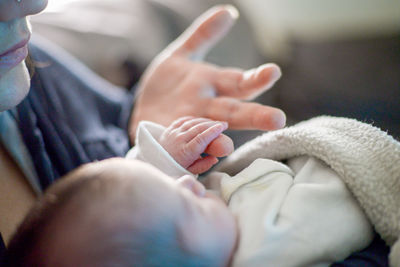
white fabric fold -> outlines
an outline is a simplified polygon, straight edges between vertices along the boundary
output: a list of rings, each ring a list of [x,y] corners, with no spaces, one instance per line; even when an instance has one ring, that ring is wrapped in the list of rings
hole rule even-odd
[[[308,266],[328,266],[332,263],[344,259],[353,253],[366,247],[373,240],[373,232],[371,224],[356,200],[337,173],[324,163],[316,158],[307,156],[291,158],[286,165],[276,161],[261,158],[257,159],[241,171],[232,177],[225,173],[219,172],[213,172],[206,178],[209,182],[213,180],[220,181],[220,190],[231,211],[237,219],[240,236],[240,241],[232,263],[232,267],[243,267],[250,266],[254,267],[273,266],[287,267]]]
[[[399,238],[400,230],[400,143],[386,133],[371,125],[351,119],[322,116],[301,123],[294,126],[262,135],[244,145],[237,150],[218,166],[217,170],[234,175],[243,169],[256,159],[261,158],[276,160],[287,160],[300,155],[312,156],[321,160],[336,171],[356,198],[376,230],[388,245],[392,245]]]

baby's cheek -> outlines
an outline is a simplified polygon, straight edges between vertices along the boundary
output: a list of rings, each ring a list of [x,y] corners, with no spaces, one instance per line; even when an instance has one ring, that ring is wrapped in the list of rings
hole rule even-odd
[[[221,134],[221,135],[211,142],[207,148],[206,147],[205,153],[217,157],[223,157],[228,155],[232,153],[234,149],[234,147],[233,142],[231,138],[223,134]]]

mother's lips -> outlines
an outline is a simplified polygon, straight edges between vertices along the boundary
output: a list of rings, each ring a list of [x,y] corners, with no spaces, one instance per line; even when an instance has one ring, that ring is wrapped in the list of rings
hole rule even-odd
[[[16,50],[25,46],[26,46],[29,41],[30,38],[29,37],[25,39],[16,44],[6,51],[1,54],[0,53],[0,58],[4,56],[7,56],[7,54],[12,53]]]
[[[19,64],[21,62],[27,57],[28,53],[28,49],[27,45],[29,40],[29,38],[18,43],[2,54],[0,56],[0,68],[12,68]]]

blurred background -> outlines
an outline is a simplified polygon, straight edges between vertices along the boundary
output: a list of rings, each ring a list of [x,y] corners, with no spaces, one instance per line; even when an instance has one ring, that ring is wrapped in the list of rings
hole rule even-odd
[[[267,62],[275,62],[282,67],[283,76],[273,89],[258,98],[258,102],[279,107],[286,112],[289,124],[320,115],[346,116],[372,123],[399,139],[400,135],[400,0],[337,0],[333,1],[319,0],[228,0],[224,1],[206,0],[50,0],[48,9],[40,15],[31,18],[35,32],[61,46],[81,60],[97,73],[113,83],[129,89],[133,86],[153,57],[172,41],[199,15],[210,7],[217,4],[233,4],[239,9],[241,16],[231,32],[207,57],[208,61],[219,65],[251,68]],[[260,133],[256,131],[230,132],[237,145]]]

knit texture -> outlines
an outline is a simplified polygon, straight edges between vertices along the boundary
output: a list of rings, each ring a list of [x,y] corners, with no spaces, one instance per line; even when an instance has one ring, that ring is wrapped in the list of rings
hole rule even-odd
[[[234,175],[258,158],[266,158],[274,160],[283,160],[302,155],[313,156],[322,160],[339,174],[358,201],[376,230],[388,245],[394,245],[400,234],[400,144],[392,137],[374,126],[351,119],[321,116],[281,130],[266,133],[243,145],[221,163],[217,170]]]

